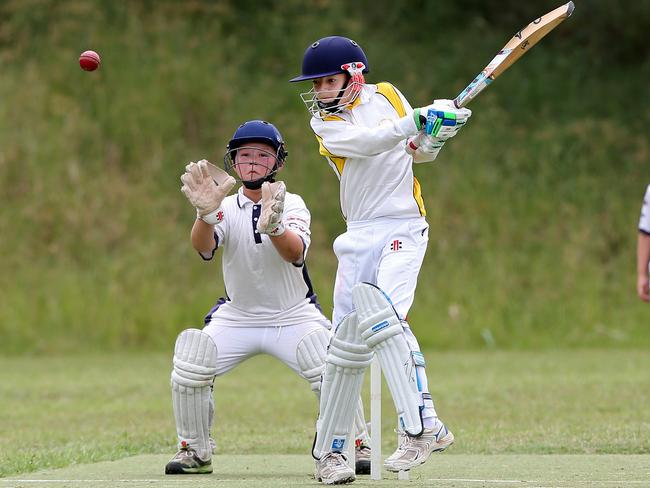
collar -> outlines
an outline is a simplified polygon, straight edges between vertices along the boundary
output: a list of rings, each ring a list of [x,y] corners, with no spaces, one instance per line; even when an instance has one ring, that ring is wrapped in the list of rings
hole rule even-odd
[[[377,86],[374,84],[364,84],[361,91],[355,100],[350,104],[346,106],[346,109],[350,111],[359,105],[367,103],[370,99],[373,94],[377,91]]]
[[[236,197],[238,206],[240,209],[245,207],[245,206],[249,204],[254,205],[262,205],[261,201],[256,203],[251,200],[243,193],[244,187],[243,185],[239,187]]]
[[[377,84],[364,84],[364,85],[359,95],[351,105],[350,108],[353,108],[360,104],[364,104],[369,102],[372,96],[376,93],[377,89]]]

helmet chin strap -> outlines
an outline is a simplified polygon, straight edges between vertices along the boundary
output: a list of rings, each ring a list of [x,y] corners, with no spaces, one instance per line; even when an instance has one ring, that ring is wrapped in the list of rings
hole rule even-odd
[[[275,182],[274,175],[270,175],[268,176],[257,180],[251,181],[242,181],[243,186],[248,189],[252,190],[256,190],[260,189],[263,183],[266,182],[272,183]]]

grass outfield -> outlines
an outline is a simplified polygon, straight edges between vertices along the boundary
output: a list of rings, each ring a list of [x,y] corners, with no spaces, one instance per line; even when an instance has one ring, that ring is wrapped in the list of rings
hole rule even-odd
[[[625,473],[638,460],[646,465],[645,479],[630,475],[630,480],[648,479],[649,456],[548,457],[543,455],[650,454],[650,351],[600,351],[504,352],[426,352],[430,382],[439,413],[458,438],[450,453],[439,457],[450,467],[425,474],[433,479],[472,477],[471,464],[494,466],[478,478],[549,480],[540,476],[546,458],[567,466],[562,476],[569,476],[572,460],[580,463],[583,475],[597,474],[602,464],[614,466],[620,459]],[[119,355],[59,357],[2,357],[0,365],[0,477],[30,478],[25,473],[79,464],[120,459],[139,454],[161,454],[153,458],[145,458],[151,478],[159,475],[165,460],[173,454],[175,440],[169,389],[170,354],[131,353]],[[278,473],[278,477],[296,480],[310,471],[309,451],[317,405],[308,385],[279,362],[269,357],[256,357],[215,382],[217,458],[229,460],[232,455],[260,455],[249,459],[237,456],[218,472],[229,479],[259,479],[258,471],[250,467],[271,457],[296,468],[293,475]],[[384,391],[383,452],[390,453],[394,447],[392,407],[389,395]],[[530,475],[519,474],[519,465],[531,464]],[[510,457],[472,455],[499,455],[534,456]]]

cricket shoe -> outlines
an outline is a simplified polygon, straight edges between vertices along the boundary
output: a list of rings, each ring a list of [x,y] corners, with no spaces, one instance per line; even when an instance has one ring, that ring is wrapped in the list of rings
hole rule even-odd
[[[167,464],[165,468],[165,474],[208,474],[213,472],[211,459],[204,461],[197,455],[196,451],[184,442],[183,442],[180,449],[177,453]]]
[[[366,475],[370,474],[370,469],[371,463],[370,459],[371,449],[365,440],[356,439],[355,444],[355,474],[359,475],[360,474]]]
[[[454,441],[454,435],[438,420],[433,429],[424,429],[422,435],[417,437],[413,437],[403,433],[400,436],[400,444],[396,451],[384,461],[384,467],[389,471],[396,472],[409,470],[424,463],[429,457],[431,453],[446,450]]]
[[[316,480],[328,485],[337,484],[344,484],[353,482],[355,479],[355,473],[348,464],[346,459],[341,453],[333,452],[329,452],[320,459],[315,459],[315,476]]]

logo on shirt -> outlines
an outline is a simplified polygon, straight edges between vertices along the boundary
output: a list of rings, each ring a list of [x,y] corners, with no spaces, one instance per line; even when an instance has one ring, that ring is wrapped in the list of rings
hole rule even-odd
[[[223,211],[219,211],[216,216],[217,223],[223,221],[224,217],[224,215]]]
[[[393,240],[390,245],[390,249],[393,251],[397,251],[401,249],[402,249],[402,241],[398,240]]]

